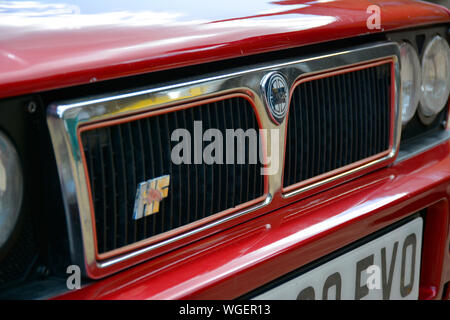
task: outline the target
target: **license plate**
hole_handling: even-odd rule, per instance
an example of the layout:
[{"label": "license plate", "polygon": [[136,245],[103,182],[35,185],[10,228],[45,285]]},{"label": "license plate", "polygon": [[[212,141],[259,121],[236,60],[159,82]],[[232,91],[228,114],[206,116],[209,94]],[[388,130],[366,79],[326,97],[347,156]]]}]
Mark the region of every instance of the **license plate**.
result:
[{"label": "license plate", "polygon": [[313,269],[265,292],[253,298],[257,300],[277,300],[284,299],[291,300],[295,299],[302,300],[343,299],[347,300],[360,299],[418,299],[423,223],[422,218],[417,218],[387,233]]}]

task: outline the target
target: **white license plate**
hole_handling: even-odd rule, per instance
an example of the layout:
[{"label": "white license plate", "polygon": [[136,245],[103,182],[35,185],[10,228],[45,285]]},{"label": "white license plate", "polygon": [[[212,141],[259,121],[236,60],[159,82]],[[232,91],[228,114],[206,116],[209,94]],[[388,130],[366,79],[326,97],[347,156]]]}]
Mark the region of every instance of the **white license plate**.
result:
[{"label": "white license plate", "polygon": [[302,300],[341,299],[345,300],[360,299],[418,299],[421,254],[423,218],[417,218],[386,234],[356,248],[313,269],[255,297],[256,300],[276,300],[285,299],[290,300],[297,299]]}]

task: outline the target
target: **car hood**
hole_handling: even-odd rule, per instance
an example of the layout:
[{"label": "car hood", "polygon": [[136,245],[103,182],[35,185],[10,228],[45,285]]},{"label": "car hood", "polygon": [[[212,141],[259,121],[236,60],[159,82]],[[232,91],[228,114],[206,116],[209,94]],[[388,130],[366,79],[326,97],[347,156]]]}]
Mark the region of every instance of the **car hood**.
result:
[{"label": "car hood", "polygon": [[[115,1],[80,1],[61,3],[54,1],[0,1],[0,97],[5,97],[155,71],[278,50],[365,34],[415,26],[449,21],[449,10],[419,1],[398,0],[378,1],[330,0],[300,1],[232,0],[222,3],[211,1],[143,1],[139,0]],[[371,13],[367,8],[375,3],[380,9],[381,25],[379,29],[368,30],[367,20]]]}]

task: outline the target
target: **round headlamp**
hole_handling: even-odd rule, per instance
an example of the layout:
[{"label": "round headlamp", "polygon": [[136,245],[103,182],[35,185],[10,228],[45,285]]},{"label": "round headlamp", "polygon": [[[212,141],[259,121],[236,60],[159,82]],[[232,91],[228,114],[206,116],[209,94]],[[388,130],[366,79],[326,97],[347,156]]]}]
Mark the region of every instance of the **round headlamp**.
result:
[{"label": "round headlamp", "polygon": [[426,123],[431,122],[434,118],[445,106],[450,92],[450,49],[447,41],[439,36],[435,36],[428,44],[424,51],[422,61],[422,74],[421,97],[420,99],[421,105],[419,109],[422,121]]},{"label": "round headlamp", "polygon": [[17,223],[21,206],[23,193],[23,177],[18,155],[16,149],[7,136],[0,132],[0,248],[5,244],[11,235]]},{"label": "round headlamp", "polygon": [[404,125],[413,118],[417,109],[420,97],[421,73],[420,61],[415,49],[409,43],[403,42],[400,46],[401,70],[401,84],[402,106],[402,124]]}]

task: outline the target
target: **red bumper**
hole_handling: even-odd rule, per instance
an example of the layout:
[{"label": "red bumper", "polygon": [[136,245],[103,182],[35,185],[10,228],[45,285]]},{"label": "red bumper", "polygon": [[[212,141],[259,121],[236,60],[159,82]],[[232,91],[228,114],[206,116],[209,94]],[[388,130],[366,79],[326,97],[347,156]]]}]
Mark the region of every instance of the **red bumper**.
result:
[{"label": "red bumper", "polygon": [[420,299],[440,299],[449,294],[450,266],[449,204],[450,198],[450,140],[430,150],[387,168],[379,170],[336,188],[298,202],[235,227],[105,279],[96,282],[58,297],[65,299],[233,299],[249,292],[281,276],[419,211],[426,209],[420,288]]}]

